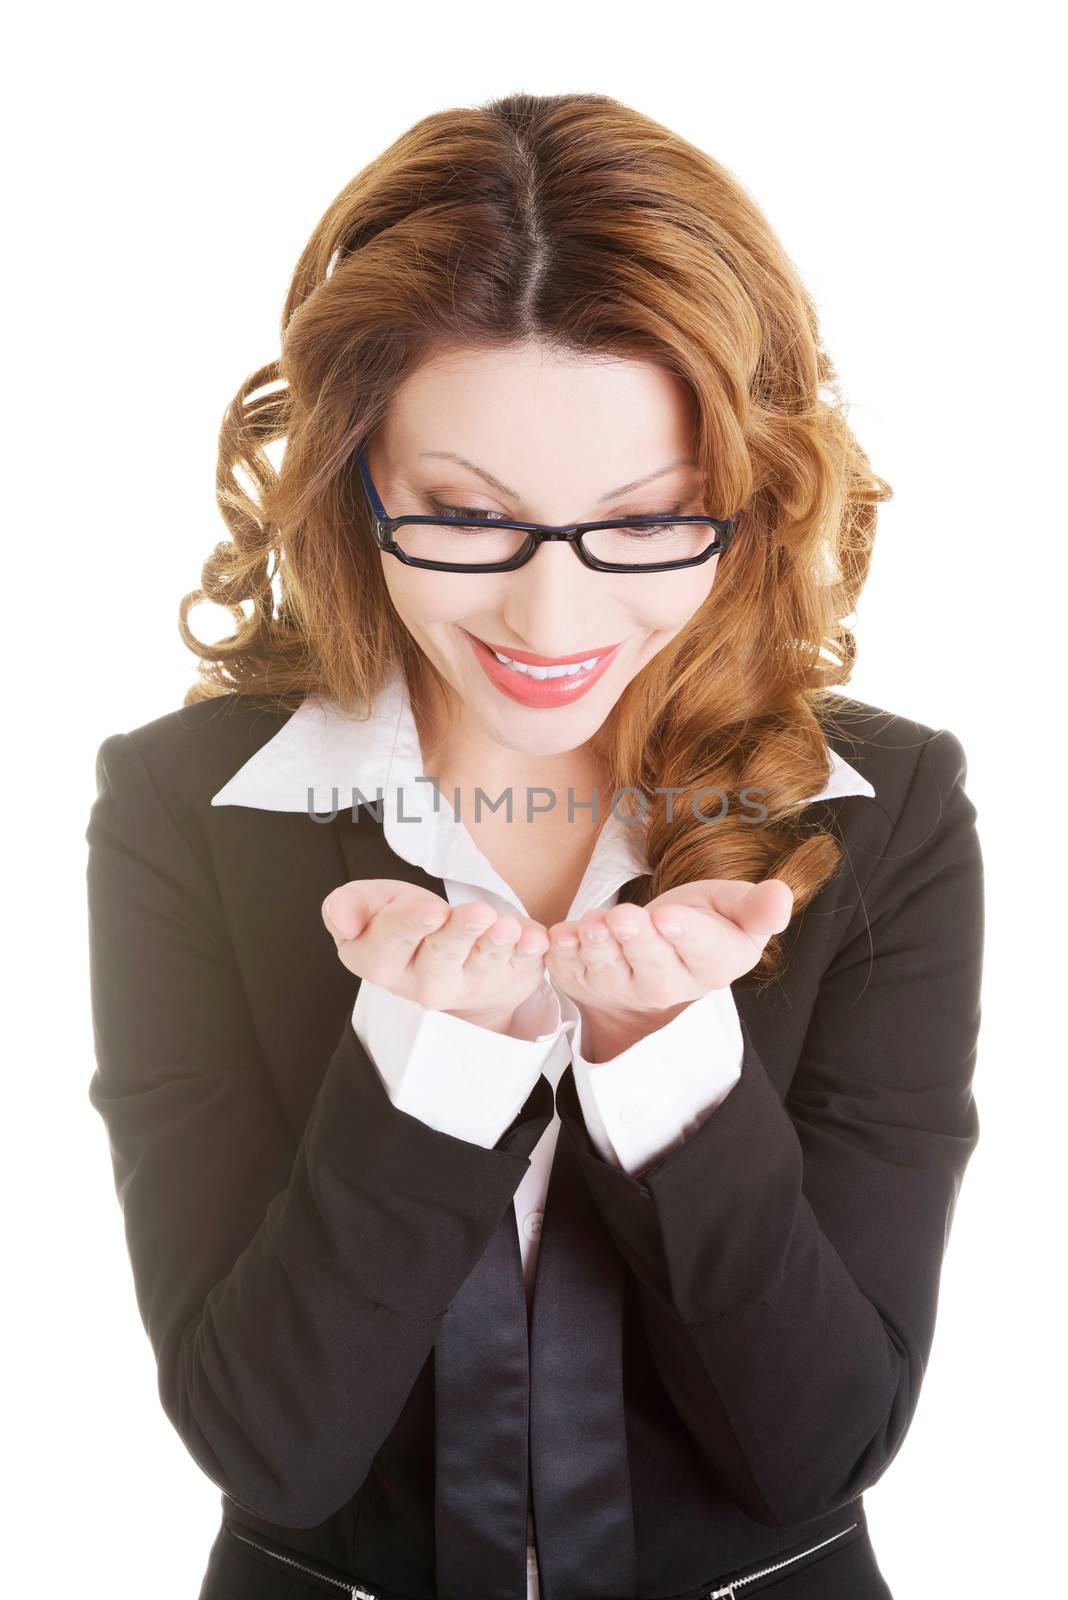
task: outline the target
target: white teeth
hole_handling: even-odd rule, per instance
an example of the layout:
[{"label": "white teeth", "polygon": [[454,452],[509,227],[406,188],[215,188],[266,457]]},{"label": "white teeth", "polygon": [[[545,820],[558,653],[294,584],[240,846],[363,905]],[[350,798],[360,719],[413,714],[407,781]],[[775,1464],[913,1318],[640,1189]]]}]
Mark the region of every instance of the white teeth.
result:
[{"label": "white teeth", "polygon": [[520,672],[539,680],[575,675],[581,671],[587,671],[596,666],[600,658],[595,657],[585,661],[562,666],[538,666],[517,662],[499,652],[494,651],[496,658],[512,670]]}]

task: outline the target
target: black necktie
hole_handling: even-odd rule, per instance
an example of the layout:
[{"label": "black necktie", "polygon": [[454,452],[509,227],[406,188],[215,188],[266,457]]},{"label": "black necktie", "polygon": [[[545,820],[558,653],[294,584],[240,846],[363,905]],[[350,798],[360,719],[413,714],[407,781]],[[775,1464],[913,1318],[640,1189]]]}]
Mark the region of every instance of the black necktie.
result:
[{"label": "black necktie", "polygon": [[594,1600],[635,1595],[637,1570],[622,1387],[622,1262],[598,1221],[563,1129],[554,1156],[536,1265],[529,1336],[514,1204],[507,1209],[488,1247],[449,1308],[435,1344],[437,1592],[441,1600],[525,1600],[529,1400],[529,1460],[542,1600]]},{"label": "black necktie", "polygon": [[514,1205],[510,1203],[480,1260],[449,1307],[435,1344],[436,1478],[436,1589],[439,1600],[525,1600],[526,1560],[529,1377],[527,1324],[520,1249]]},{"label": "black necktie", "polygon": [[589,1600],[636,1595],[637,1567],[622,1382],[623,1262],[601,1221],[580,1172],[567,1129],[560,1127],[552,1168],[536,1268],[531,1325],[531,1457],[535,1531],[542,1600]]}]

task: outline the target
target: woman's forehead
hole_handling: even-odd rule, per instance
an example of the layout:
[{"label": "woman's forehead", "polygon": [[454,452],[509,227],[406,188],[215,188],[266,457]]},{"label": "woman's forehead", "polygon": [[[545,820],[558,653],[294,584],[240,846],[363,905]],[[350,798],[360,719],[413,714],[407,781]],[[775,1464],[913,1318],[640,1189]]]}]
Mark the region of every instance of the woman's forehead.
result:
[{"label": "woman's forehead", "polygon": [[694,467],[694,410],[692,397],[676,377],[649,363],[560,360],[546,365],[537,352],[472,351],[428,364],[403,383],[377,433],[378,458],[386,469],[413,475],[445,467],[480,478],[494,491],[515,501],[534,498],[549,477],[565,475],[592,505],[641,487],[643,481],[677,468]]}]

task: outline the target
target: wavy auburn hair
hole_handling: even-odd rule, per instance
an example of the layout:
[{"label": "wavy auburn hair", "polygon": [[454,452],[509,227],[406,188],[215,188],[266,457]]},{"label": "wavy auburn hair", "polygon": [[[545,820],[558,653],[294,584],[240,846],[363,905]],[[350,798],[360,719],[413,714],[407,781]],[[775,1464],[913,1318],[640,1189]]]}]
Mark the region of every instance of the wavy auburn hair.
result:
[{"label": "wavy auburn hair", "polygon": [[[627,685],[598,735],[612,789],[633,786],[646,799],[650,872],[632,897],[644,904],[670,887],[703,878],[784,879],[795,894],[795,918],[842,863],[836,835],[819,830],[801,802],[826,784],[825,736],[856,653],[847,625],[870,566],[878,503],[891,497],[847,424],[835,368],[822,348],[814,305],[766,218],[733,176],[709,156],[657,122],[604,94],[514,95],[425,116],[350,181],[328,208],[299,257],[283,310],[280,358],[250,375],[226,410],[220,434],[216,498],[230,534],[204,563],[200,587],[181,601],[179,631],[200,664],[184,705],[222,694],[257,696],[294,710],[308,694],[330,698],[364,715],[387,678],[403,669],[416,712],[444,703],[442,682],[392,607],[360,488],[354,449],[384,417],[395,389],[427,359],[450,347],[499,347],[536,338],[554,351],[656,362],[684,382],[697,404],[696,452],[708,515],[739,518],[708,598],[678,635]],[[228,608],[236,627],[226,639],[202,644],[189,629],[189,608],[208,601]],[[713,827],[693,816],[689,799],[710,786],[727,795],[726,814]],[[762,985],[780,976],[785,953],[782,934],[771,939],[747,980]],[[735,805],[743,788],[758,787],[769,816],[758,824]],[[658,786],[678,786],[673,821]],[[277,467],[266,447],[285,440]]]}]

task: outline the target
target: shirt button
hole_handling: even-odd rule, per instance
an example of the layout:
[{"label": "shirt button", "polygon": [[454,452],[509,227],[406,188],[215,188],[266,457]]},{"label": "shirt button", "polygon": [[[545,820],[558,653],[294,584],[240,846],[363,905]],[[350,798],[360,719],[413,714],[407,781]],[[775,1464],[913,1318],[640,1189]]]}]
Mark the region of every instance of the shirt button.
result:
[{"label": "shirt button", "polygon": [[540,1237],[544,1212],[539,1209],[530,1212],[523,1218],[523,1230],[527,1239],[536,1239]]}]

